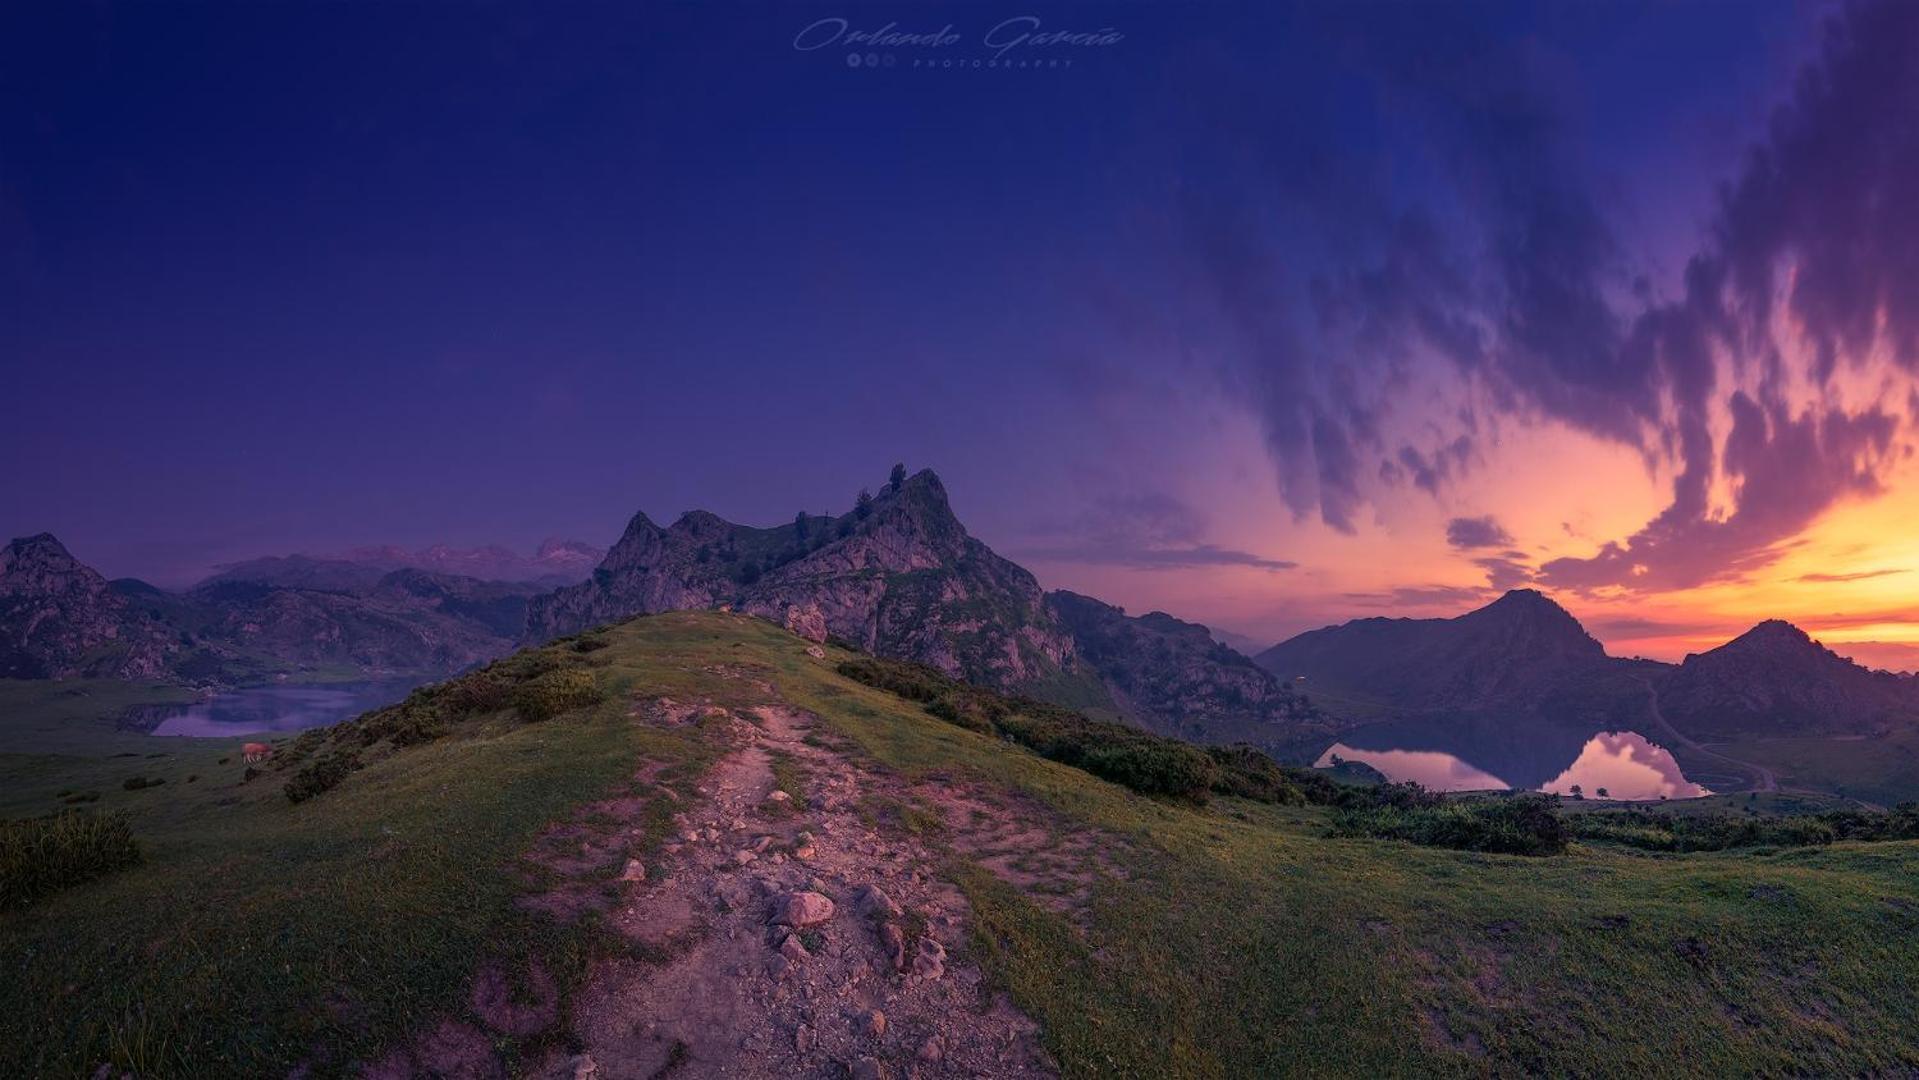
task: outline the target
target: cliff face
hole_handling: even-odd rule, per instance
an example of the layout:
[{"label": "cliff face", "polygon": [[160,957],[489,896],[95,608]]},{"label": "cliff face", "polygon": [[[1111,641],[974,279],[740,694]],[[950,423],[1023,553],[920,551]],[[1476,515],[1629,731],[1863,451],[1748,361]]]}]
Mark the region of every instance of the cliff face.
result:
[{"label": "cliff face", "polygon": [[587,582],[537,598],[529,604],[526,639],[537,641],[638,614],[726,606],[770,619],[817,641],[836,636],[875,654],[927,663],[959,677],[997,687],[1016,687],[1080,671],[1074,646],[1032,575],[968,535],[950,508],[943,485],[931,471],[922,471],[842,516],[799,519],[792,527],[762,529],[736,525],[707,512],[689,512],[664,529],[638,514]]},{"label": "cliff face", "polygon": [[14,540],[0,551],[0,678],[86,677],[163,678],[171,661],[184,650],[179,634],[126,601],[100,574],[78,561],[49,533]]}]

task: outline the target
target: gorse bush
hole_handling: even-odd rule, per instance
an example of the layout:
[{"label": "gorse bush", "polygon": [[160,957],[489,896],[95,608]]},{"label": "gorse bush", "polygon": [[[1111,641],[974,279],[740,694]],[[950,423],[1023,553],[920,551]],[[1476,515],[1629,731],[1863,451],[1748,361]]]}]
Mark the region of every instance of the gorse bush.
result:
[{"label": "gorse bush", "polygon": [[1550,855],[1564,852],[1570,834],[1551,797],[1534,793],[1469,801],[1440,801],[1436,803],[1383,801],[1372,807],[1340,810],[1334,821],[1333,835],[1363,836],[1404,840],[1423,845],[1474,851],[1527,855]]},{"label": "gorse bush", "polygon": [[513,707],[522,719],[529,722],[543,722],[563,713],[597,704],[604,699],[591,672],[575,669],[549,672],[524,683],[514,690],[510,700]]},{"label": "gorse bush", "polygon": [[322,755],[298,771],[283,789],[289,801],[297,804],[334,788],[361,765],[359,754],[352,750],[334,750]]},{"label": "gorse bush", "polygon": [[21,907],[51,893],[138,863],[142,855],[127,818],[121,814],[102,815],[72,810],[44,817],[0,822],[0,911]]}]

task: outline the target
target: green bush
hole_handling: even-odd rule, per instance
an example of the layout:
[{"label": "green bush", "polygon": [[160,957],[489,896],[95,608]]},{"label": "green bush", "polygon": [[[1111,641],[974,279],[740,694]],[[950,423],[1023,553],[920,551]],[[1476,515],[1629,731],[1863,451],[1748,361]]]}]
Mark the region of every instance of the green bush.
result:
[{"label": "green bush", "polygon": [[138,863],[142,855],[127,818],[121,814],[101,815],[71,810],[44,817],[0,822],[0,911],[20,907],[51,893]]},{"label": "green bush", "polygon": [[1241,744],[1230,746],[1209,746],[1204,749],[1218,767],[1218,774],[1213,786],[1216,793],[1262,802],[1284,805],[1300,805],[1309,801],[1306,791],[1291,775],[1289,770],[1281,766],[1270,756],[1254,747]]},{"label": "green bush", "polygon": [[1570,834],[1551,797],[1532,792],[1510,796],[1470,801],[1441,801],[1436,804],[1380,804],[1370,808],[1342,810],[1335,818],[1333,834],[1399,839],[1422,845],[1474,851],[1527,855],[1550,855],[1564,852]]},{"label": "green bush", "polygon": [[511,703],[522,719],[528,722],[542,722],[566,712],[591,706],[604,699],[591,672],[575,669],[548,672],[521,685],[512,694]]},{"label": "green bush", "polygon": [[1085,752],[1080,766],[1094,775],[1144,793],[1170,795],[1203,801],[1213,789],[1219,777],[1219,769],[1212,759],[1196,747],[1168,740],[1141,740],[1119,745],[1091,747]]},{"label": "green bush", "polygon": [[350,750],[336,750],[319,757],[295,774],[283,789],[290,802],[297,804],[332,789],[361,766],[358,752]]}]

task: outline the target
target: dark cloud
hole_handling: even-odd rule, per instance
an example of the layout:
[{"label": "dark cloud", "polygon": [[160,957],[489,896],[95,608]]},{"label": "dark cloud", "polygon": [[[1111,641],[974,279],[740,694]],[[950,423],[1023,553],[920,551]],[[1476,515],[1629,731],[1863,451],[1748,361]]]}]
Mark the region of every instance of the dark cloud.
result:
[{"label": "dark cloud", "polygon": [[1448,542],[1452,547],[1466,549],[1500,547],[1508,547],[1514,543],[1513,538],[1493,516],[1482,516],[1471,518],[1462,517],[1453,519],[1447,524],[1446,536]]},{"label": "dark cloud", "polygon": [[1135,569],[1162,570],[1196,567],[1242,566],[1272,571],[1292,570],[1298,564],[1204,542],[1205,517],[1188,504],[1162,492],[1100,497],[1089,509],[1072,520],[1047,530],[1047,541],[1015,550],[1018,556],[1038,560],[1121,566]]},{"label": "dark cloud", "polygon": [[1520,553],[1509,552],[1503,555],[1475,559],[1474,563],[1487,573],[1489,586],[1502,592],[1534,581],[1537,577],[1528,560]]},{"label": "dark cloud", "polygon": [[[1554,59],[1529,42],[1494,33],[1457,11],[1352,5],[1323,16],[1330,46],[1379,87],[1379,115],[1428,141],[1396,150],[1422,158],[1439,180],[1413,205],[1364,173],[1320,164],[1305,184],[1292,172],[1274,174],[1264,198],[1218,190],[1188,222],[1215,301],[1234,327],[1233,378],[1260,419],[1287,506],[1349,532],[1369,496],[1361,482],[1406,483],[1436,494],[1479,459],[1478,442],[1501,416],[1556,423],[1633,448],[1673,474],[1669,505],[1635,534],[1530,571],[1509,558],[1484,567],[1496,582],[1529,580],[1569,590],[1683,588],[1763,568],[1836,501],[1875,495],[1904,446],[1904,391],[1861,401],[1840,394],[1833,375],[1886,362],[1919,371],[1919,63],[1919,3],[1880,0],[1845,6],[1825,25],[1823,46],[1744,162],[1732,162],[1703,239],[1670,297],[1656,294],[1618,240],[1573,126]],[[1291,207],[1338,223],[1344,264],[1282,258],[1263,224]],[[1447,413],[1404,394],[1412,370],[1435,360],[1470,389],[1453,414],[1459,427],[1408,440],[1394,426],[1448,424]],[[1313,155],[1313,133],[1293,123],[1270,134]],[[1781,328],[1812,345],[1805,361]]]}]

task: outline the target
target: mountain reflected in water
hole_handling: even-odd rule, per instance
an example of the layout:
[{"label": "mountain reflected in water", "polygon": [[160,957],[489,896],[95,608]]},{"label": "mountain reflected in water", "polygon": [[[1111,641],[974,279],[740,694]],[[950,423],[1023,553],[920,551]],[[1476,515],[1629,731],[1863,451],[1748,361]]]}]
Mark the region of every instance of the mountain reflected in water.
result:
[{"label": "mountain reflected in water", "polygon": [[1455,719],[1451,721],[1403,721],[1374,725],[1347,732],[1320,755],[1315,765],[1328,768],[1336,759],[1367,764],[1395,782],[1412,781],[1436,791],[1514,789],[1573,795],[1575,787],[1587,797],[1640,800],[1693,798],[1711,794],[1706,787],[1688,780],[1671,752],[1635,732],[1547,727]]}]

